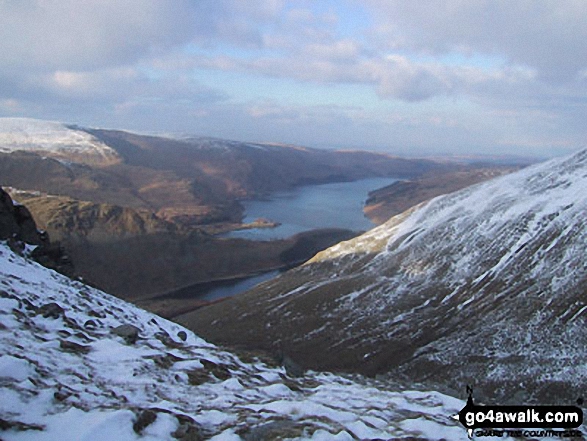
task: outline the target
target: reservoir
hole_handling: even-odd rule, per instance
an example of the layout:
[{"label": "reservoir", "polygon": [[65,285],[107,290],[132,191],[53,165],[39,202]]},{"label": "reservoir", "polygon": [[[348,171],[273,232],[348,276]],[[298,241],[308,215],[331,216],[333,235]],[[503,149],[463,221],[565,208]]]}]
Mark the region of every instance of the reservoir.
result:
[{"label": "reservoir", "polygon": [[363,207],[369,192],[391,184],[398,180],[391,178],[372,178],[351,182],[333,183],[300,187],[292,190],[275,193],[265,200],[242,201],[245,208],[245,223],[252,222],[260,217],[282,224],[275,228],[265,228],[235,231],[228,234],[228,237],[235,237],[253,240],[265,240],[286,238],[298,233],[320,228],[341,228],[359,231],[366,231],[376,226],[363,213]]},{"label": "reservoir", "polygon": [[[391,184],[398,180],[390,178],[371,178],[353,182],[334,183],[301,187],[289,191],[272,194],[270,199],[244,201],[246,216],[244,222],[251,222],[261,217],[282,224],[277,227],[236,231],[225,235],[229,237],[235,237],[253,240],[266,240],[286,238],[298,233],[315,229],[333,227],[361,231],[368,230],[376,226],[363,214],[363,208],[369,192]],[[275,270],[243,278],[203,283],[186,287],[165,296],[171,298],[187,298],[210,301],[239,294],[262,282],[276,277],[281,271]]]},{"label": "reservoir", "polygon": [[206,282],[180,289],[172,293],[165,296],[177,299],[186,298],[196,298],[200,300],[211,301],[230,296],[243,292],[265,281],[273,278],[280,274],[279,269],[270,271],[251,276],[226,280]]}]

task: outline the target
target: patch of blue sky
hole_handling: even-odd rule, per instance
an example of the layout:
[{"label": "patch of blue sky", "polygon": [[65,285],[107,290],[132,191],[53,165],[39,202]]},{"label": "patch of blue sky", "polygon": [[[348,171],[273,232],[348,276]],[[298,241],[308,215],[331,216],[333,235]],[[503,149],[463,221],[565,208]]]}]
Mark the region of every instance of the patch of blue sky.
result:
[{"label": "patch of blue sky", "polygon": [[365,109],[376,109],[380,104],[381,99],[375,93],[372,86],[367,84],[319,83],[306,82],[288,78],[270,77],[253,73],[198,69],[193,73],[196,80],[205,86],[220,90],[237,102],[272,101],[290,106],[326,106],[353,107]]},{"label": "patch of blue sky", "polygon": [[162,79],[165,77],[165,73],[160,69],[154,68],[150,66],[144,65],[137,66],[137,71],[145,78],[150,81],[157,81]]},{"label": "patch of blue sky", "polygon": [[212,58],[217,57],[223,57],[244,60],[251,60],[258,59],[261,55],[264,57],[276,57],[284,55],[286,53],[284,50],[253,45],[247,46],[241,46],[229,43],[217,43],[214,45],[204,47],[187,45],[183,50],[184,53],[191,56],[203,56]]},{"label": "patch of blue sky", "polygon": [[312,9],[319,14],[325,14],[334,13],[337,17],[336,29],[339,37],[356,39],[363,34],[374,24],[370,13],[364,6],[357,2],[342,0],[325,0],[327,1],[312,2]]},{"label": "patch of blue sky", "polygon": [[461,52],[454,52],[439,54],[427,54],[408,52],[398,54],[409,58],[412,62],[431,63],[437,63],[452,67],[469,67],[482,69],[487,71],[500,68],[507,63],[507,59],[502,56],[489,54],[473,53],[469,54]]}]

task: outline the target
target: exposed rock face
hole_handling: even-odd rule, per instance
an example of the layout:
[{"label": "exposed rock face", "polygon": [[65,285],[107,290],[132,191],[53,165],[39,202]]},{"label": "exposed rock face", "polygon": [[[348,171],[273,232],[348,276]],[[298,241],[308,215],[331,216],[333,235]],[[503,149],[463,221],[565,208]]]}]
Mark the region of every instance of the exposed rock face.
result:
[{"label": "exposed rock face", "polygon": [[140,336],[140,328],[133,325],[128,324],[124,324],[113,328],[111,332],[116,335],[123,338],[128,344],[134,344]]},{"label": "exposed rock face", "polygon": [[53,269],[68,275],[73,275],[73,266],[69,258],[59,244],[55,243],[51,243],[47,234],[38,230],[35,222],[29,210],[23,205],[14,202],[9,194],[0,187],[0,240],[7,240],[12,249],[24,252],[26,244],[36,246],[31,254],[33,258],[46,267]]},{"label": "exposed rock face", "polygon": [[32,245],[39,245],[46,241],[38,231],[34,220],[28,209],[22,205],[14,203],[9,194],[0,187],[0,240],[12,239],[15,238]]},{"label": "exposed rock face", "polygon": [[81,238],[94,242],[111,241],[117,238],[129,238],[148,234],[169,233],[177,232],[180,228],[175,224],[166,221],[160,218],[151,211],[144,209],[138,209],[103,203],[97,203],[75,199],[69,197],[52,195],[42,193],[9,189],[11,196],[26,206],[34,216],[35,220],[44,230],[49,232],[52,239],[63,241],[70,239]]},{"label": "exposed rock face", "polygon": [[195,312],[181,321],[214,342],[269,349],[281,348],[304,367],[378,374],[386,373],[409,382],[420,382],[447,390],[459,390],[467,384],[474,386],[477,396],[498,401],[572,402],[583,393],[587,378],[584,363],[587,352],[587,265],[584,254],[587,247],[587,149],[567,158],[552,160],[421,204],[354,240],[342,243],[322,252],[302,268],[294,270],[247,293]]}]

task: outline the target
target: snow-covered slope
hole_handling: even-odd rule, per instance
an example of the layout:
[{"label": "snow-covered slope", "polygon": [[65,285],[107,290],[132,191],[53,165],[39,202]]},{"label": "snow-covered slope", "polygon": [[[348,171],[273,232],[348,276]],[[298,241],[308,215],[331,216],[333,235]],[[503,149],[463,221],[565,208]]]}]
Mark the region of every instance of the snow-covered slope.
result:
[{"label": "snow-covered slope", "polygon": [[47,121],[25,118],[0,118],[0,152],[26,151],[41,152],[45,155],[68,161],[86,163],[94,165],[103,165],[118,162],[120,158],[114,150],[90,134],[58,122]]},{"label": "snow-covered slope", "polygon": [[568,402],[583,394],[587,381],[587,261],[584,256],[587,245],[587,149],[565,158],[558,158],[421,204],[363,235],[318,254],[310,263],[240,297],[197,311],[182,321],[210,340],[256,347],[286,347],[302,363],[315,368],[340,369],[374,374],[387,372],[445,390],[457,390],[467,384],[476,385],[478,394],[496,400],[547,402]]},{"label": "snow-covered slope", "polygon": [[[428,439],[466,439],[466,431],[450,418],[463,407],[464,402],[436,392],[388,390],[380,383],[355,377],[351,379],[330,374],[312,373],[293,378],[286,375],[283,368],[269,366],[251,356],[237,356],[213,346],[181,327],[45,268],[13,252],[0,241],[0,437],[4,440],[119,440],[212,439],[216,440],[261,439],[307,439],[322,440],[383,439],[421,435]],[[132,335],[133,326],[140,330],[136,342]]]}]

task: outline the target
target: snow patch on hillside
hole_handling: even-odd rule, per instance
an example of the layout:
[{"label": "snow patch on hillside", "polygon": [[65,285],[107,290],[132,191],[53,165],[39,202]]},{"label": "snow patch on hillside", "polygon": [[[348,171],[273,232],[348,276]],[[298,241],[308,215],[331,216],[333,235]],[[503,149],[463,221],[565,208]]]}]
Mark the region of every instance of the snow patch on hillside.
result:
[{"label": "snow patch on hillside", "polygon": [[[60,158],[70,159],[74,162],[112,162],[118,158],[117,152],[90,134],[58,122],[46,121],[27,118],[0,118],[0,152],[26,151],[39,152],[44,152],[50,156],[55,155]],[[87,156],[87,161],[79,161],[79,159]]]}]

